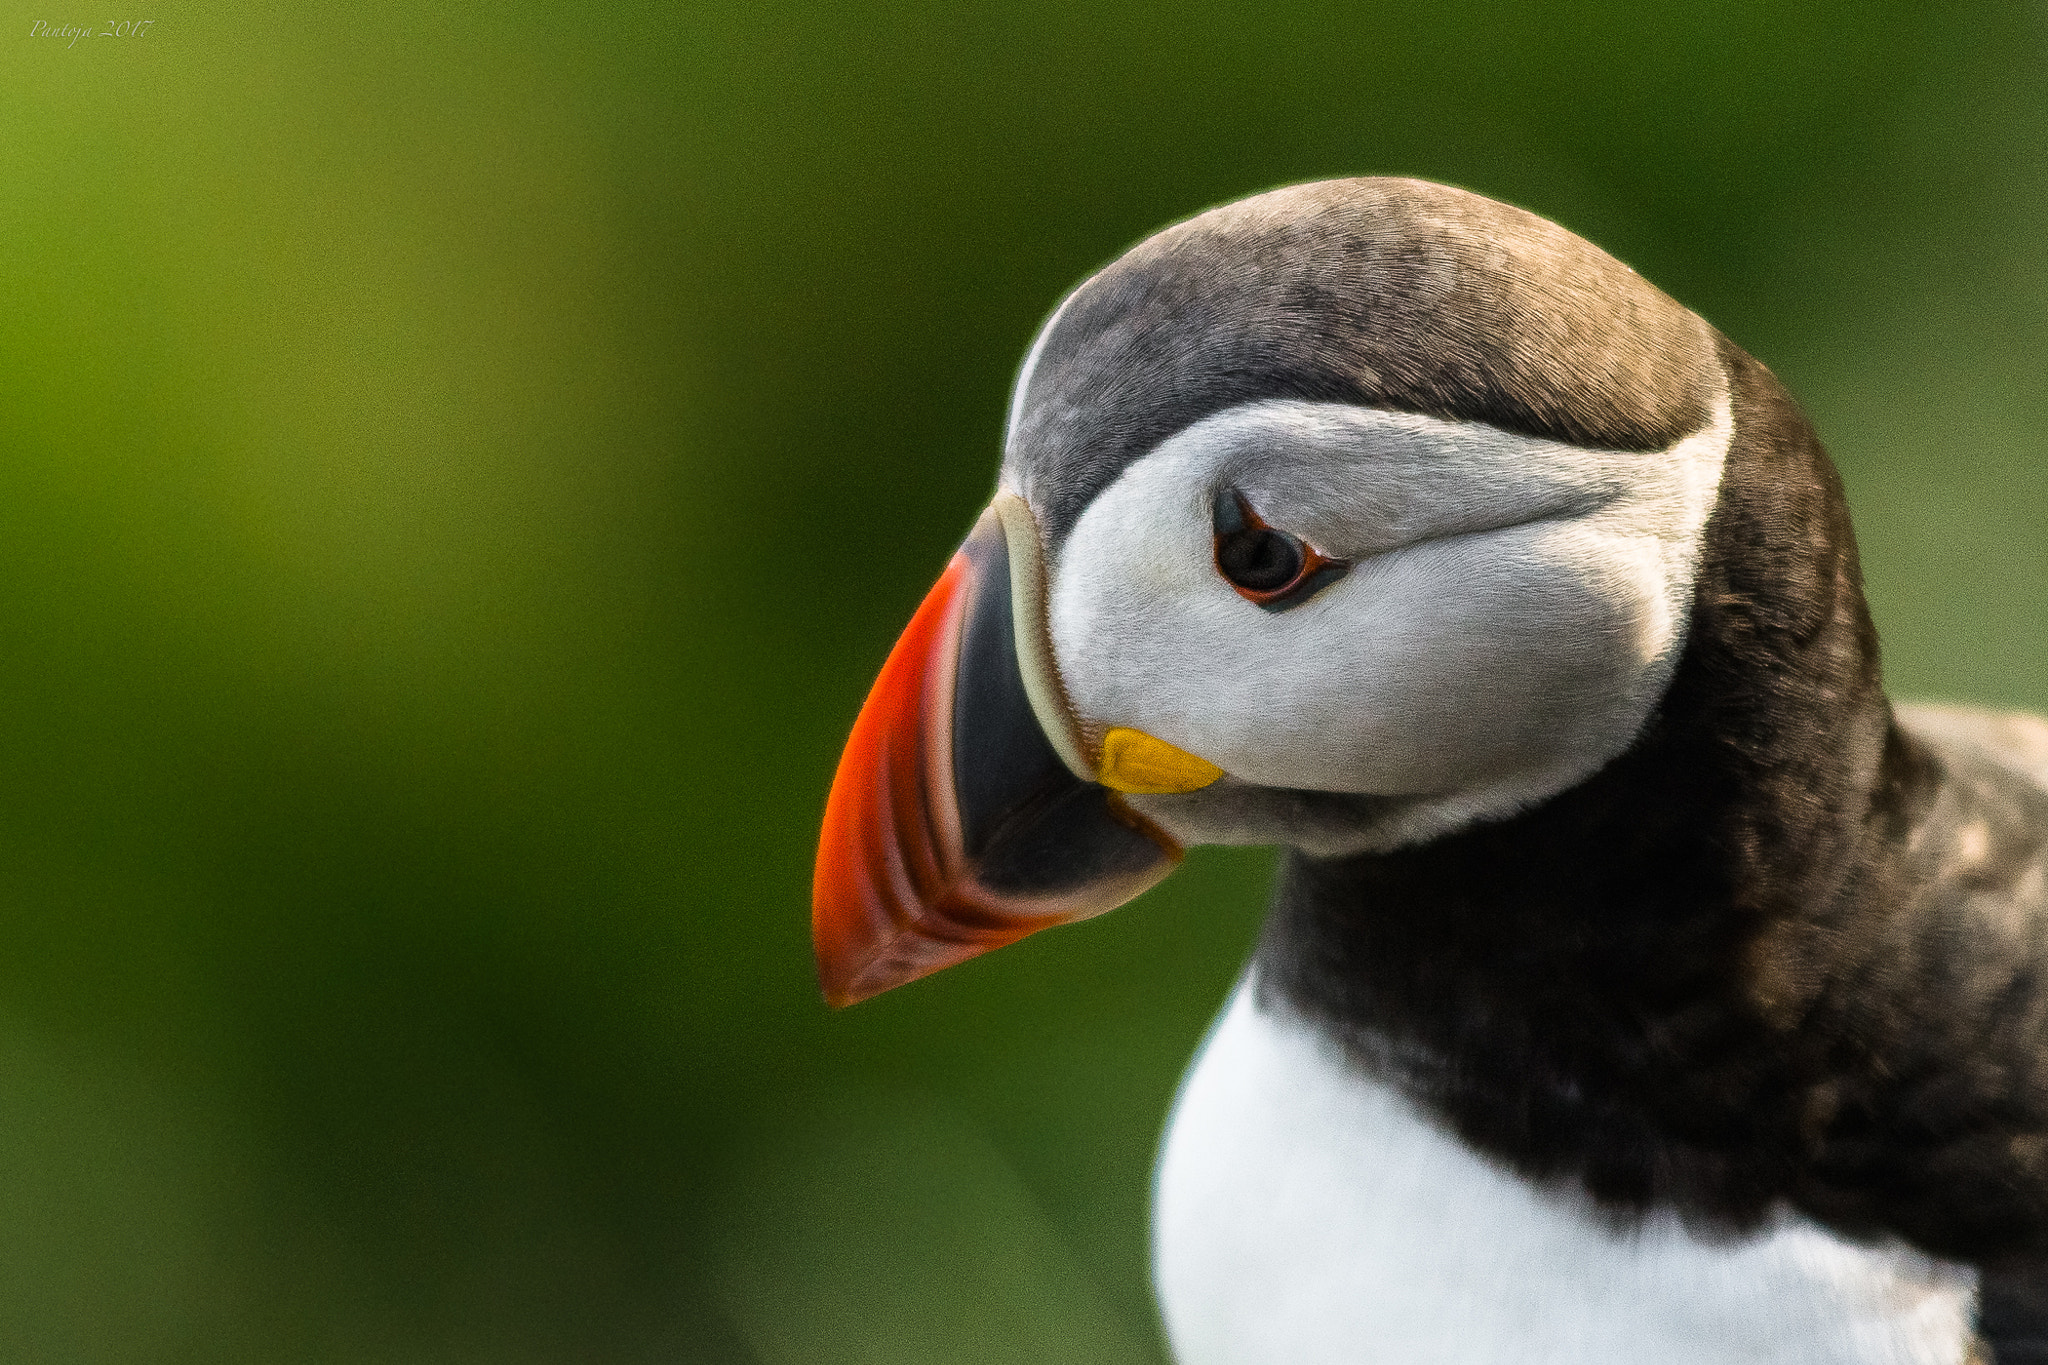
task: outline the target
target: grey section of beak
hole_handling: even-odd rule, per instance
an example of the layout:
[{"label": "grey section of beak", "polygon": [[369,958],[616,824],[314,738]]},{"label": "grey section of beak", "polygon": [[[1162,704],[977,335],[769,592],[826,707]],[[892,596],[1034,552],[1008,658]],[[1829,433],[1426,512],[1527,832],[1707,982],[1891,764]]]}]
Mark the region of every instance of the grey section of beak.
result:
[{"label": "grey section of beak", "polygon": [[952,707],[952,767],[963,854],[982,885],[994,893],[1057,897],[1093,883],[1156,879],[1178,859],[1180,849],[1127,807],[1116,793],[1076,776],[1047,734],[1027,685],[1020,652],[1008,522],[993,510],[984,514],[963,549],[975,568],[962,631]]}]

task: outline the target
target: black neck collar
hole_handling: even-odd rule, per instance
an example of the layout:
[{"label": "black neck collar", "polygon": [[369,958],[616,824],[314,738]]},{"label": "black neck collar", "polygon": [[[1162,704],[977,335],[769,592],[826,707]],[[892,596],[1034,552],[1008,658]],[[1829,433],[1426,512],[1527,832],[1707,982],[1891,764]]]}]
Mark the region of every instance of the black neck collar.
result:
[{"label": "black neck collar", "polygon": [[1256,960],[1262,992],[1341,1037],[1362,1064],[1392,1076],[1472,1142],[1534,1176],[1574,1178],[1605,1206],[1626,1211],[1661,1203],[1744,1224],[1801,1187],[1817,1088],[1839,1068],[1841,978],[1858,967],[1842,933],[1900,874],[1897,855],[1939,775],[1891,723],[1840,482],[1804,418],[1763,366],[1724,343],[1737,428],[1705,540],[1687,646],[1666,696],[1632,749],[1586,782],[1526,813],[1392,853],[1326,860],[1289,856]]}]

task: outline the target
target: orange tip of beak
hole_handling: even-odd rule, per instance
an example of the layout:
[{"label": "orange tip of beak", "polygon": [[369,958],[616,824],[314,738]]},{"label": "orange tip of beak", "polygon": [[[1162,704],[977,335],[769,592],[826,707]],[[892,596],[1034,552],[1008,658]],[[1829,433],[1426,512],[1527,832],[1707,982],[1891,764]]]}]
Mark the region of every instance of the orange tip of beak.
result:
[{"label": "orange tip of beak", "polygon": [[[1048,738],[1021,668],[1013,594],[1016,557],[998,512],[986,512],[897,640],[855,722],[827,799],[813,889],[813,933],[821,988],[831,1005],[845,1006],[1056,925],[1090,917],[1123,904],[1166,875],[1180,858],[1180,847],[1103,786],[1080,777]],[[1127,788],[1185,790],[1198,760],[1131,730],[1130,772],[1182,785]],[[1017,555],[1037,555],[1034,538]]]}]

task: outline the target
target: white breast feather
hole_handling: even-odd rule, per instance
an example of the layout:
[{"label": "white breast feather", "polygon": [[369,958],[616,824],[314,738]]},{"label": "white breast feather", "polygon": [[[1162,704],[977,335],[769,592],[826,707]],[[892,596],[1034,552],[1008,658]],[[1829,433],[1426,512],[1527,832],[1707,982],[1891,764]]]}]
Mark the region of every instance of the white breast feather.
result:
[{"label": "white breast feather", "polygon": [[1894,1244],[1857,1245],[1787,1212],[1751,1238],[1717,1240],[1692,1233],[1667,1214],[1621,1232],[1590,1216],[1577,1195],[1534,1187],[1464,1146],[1387,1085],[1357,1073],[1329,1039],[1292,1017],[1258,1009],[1249,984],[1240,987],[1186,1079],[1161,1156],[1156,1193],[1155,1276],[1171,1342],[1181,1365],[1877,1365],[1961,1365],[1971,1333],[1975,1273]]}]

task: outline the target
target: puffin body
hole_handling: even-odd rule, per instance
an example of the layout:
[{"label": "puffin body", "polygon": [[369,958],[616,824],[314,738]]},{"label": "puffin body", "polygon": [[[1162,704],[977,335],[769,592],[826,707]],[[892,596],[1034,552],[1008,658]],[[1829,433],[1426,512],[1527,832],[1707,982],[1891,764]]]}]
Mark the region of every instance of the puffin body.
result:
[{"label": "puffin body", "polygon": [[1960,709],[1894,713],[1884,695],[1841,485],[1807,422],[1766,369],[1614,259],[1542,219],[1455,189],[1398,179],[1295,186],[1211,211],[1145,241],[1071,293],[1039,333],[1017,382],[997,497],[896,648],[857,723],[828,804],[813,911],[826,994],[843,1004],[1137,895],[1195,843],[1274,843],[1287,851],[1253,962],[1186,1081],[1160,1160],[1154,1269],[1170,1338],[1184,1365],[1382,1361],[1911,1363],[2048,1360],[2048,724]]}]

